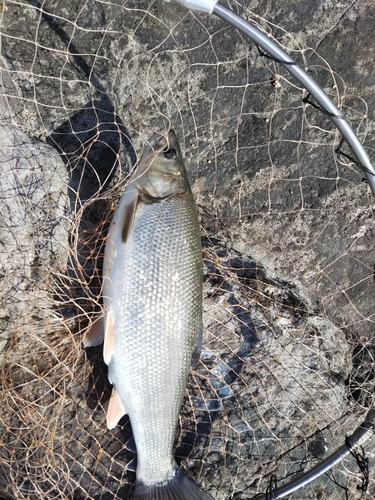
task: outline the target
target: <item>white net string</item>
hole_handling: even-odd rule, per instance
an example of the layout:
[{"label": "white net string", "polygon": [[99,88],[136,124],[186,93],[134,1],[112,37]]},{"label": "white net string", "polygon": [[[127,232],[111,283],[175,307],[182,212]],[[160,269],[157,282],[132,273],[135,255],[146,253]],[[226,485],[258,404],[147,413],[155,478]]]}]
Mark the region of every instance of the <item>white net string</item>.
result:
[{"label": "white net string", "polygon": [[[108,223],[137,156],[154,131],[175,130],[182,147],[201,218],[204,253],[204,336],[201,360],[190,376],[176,438],[176,460],[214,499],[247,499],[270,488],[275,477],[279,485],[314,465],[339,446],[360,423],[373,403],[373,313],[374,261],[373,198],[361,172],[352,162],[335,153],[341,137],[324,114],[303,101],[307,94],[279,64],[260,55],[257,48],[217,18],[190,13],[178,6],[157,1],[72,1],[68,3],[5,0],[1,14],[1,70],[0,109],[1,127],[0,225],[2,300],[0,323],[1,379],[0,406],[0,498],[125,498],[136,476],[126,467],[134,457],[128,418],[112,431],[106,430],[105,415],[111,390],[100,348],[83,351],[81,341],[85,328],[101,314],[101,266]],[[230,7],[253,21],[305,67],[345,114],[371,154],[372,108],[365,72],[361,85],[351,74],[367,64],[357,58],[345,75],[338,71],[340,59],[354,55],[337,51],[335,65],[324,53],[345,42],[346,33],[338,20],[364,19],[371,6],[363,0],[358,7],[347,1],[325,14],[323,2],[317,2],[304,31],[297,31],[295,23],[306,19],[286,0],[282,11],[270,1],[261,8],[246,2],[231,2]],[[364,475],[352,455],[333,470],[290,498],[361,498]],[[375,497],[371,460],[375,444],[369,440],[364,446],[365,457],[370,459],[367,498]]]}]

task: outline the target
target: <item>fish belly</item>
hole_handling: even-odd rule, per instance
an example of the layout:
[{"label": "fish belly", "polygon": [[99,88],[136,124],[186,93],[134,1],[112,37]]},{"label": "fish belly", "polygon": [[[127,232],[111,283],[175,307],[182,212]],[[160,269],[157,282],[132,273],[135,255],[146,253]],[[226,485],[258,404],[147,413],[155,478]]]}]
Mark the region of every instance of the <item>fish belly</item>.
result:
[{"label": "fish belly", "polygon": [[137,211],[131,233],[125,245],[115,236],[115,256],[109,265],[104,287],[104,293],[106,309],[112,311],[114,322],[113,352],[109,365],[109,377],[122,401],[130,419],[137,449],[137,480],[148,486],[170,480],[174,472],[173,445],[177,423],[194,347],[201,326],[202,306],[202,256],[199,226],[192,197],[175,198],[156,203],[141,204]]}]

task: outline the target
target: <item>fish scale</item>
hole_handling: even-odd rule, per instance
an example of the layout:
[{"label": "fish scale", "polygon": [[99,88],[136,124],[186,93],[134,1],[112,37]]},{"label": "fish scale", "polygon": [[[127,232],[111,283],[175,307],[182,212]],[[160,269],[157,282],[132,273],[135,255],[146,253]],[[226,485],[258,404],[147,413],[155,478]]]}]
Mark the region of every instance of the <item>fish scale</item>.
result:
[{"label": "fish scale", "polygon": [[[111,273],[113,304],[121,299],[121,308],[114,316],[121,324],[121,333],[114,341],[113,355],[109,367],[109,375],[130,416],[137,449],[138,460],[142,465],[142,470],[137,475],[146,485],[172,478],[173,473],[172,450],[175,435],[176,417],[179,412],[186,385],[186,377],[191,361],[191,357],[201,320],[201,289],[199,285],[202,261],[200,243],[192,230],[196,225],[196,217],[190,200],[172,199],[155,204],[144,205],[137,214],[128,244],[117,250],[116,260]],[[133,394],[142,393],[142,399],[139,403]],[[176,273],[180,276],[178,281],[170,278]],[[126,384],[120,383],[123,378],[128,379]],[[124,359],[123,352],[129,353]],[[190,233],[190,240],[185,236]]]}]

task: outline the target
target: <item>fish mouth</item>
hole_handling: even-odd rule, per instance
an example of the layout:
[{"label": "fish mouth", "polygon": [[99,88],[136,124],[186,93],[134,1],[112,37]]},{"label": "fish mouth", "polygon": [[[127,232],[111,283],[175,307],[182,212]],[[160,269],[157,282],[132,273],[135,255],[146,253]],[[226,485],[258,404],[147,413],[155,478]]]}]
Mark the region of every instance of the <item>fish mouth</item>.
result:
[{"label": "fish mouth", "polygon": [[172,148],[176,149],[177,138],[175,133],[173,129],[171,129],[165,134],[158,132],[154,132],[149,142],[150,146],[151,146],[155,153],[160,152],[167,148],[168,149]]}]

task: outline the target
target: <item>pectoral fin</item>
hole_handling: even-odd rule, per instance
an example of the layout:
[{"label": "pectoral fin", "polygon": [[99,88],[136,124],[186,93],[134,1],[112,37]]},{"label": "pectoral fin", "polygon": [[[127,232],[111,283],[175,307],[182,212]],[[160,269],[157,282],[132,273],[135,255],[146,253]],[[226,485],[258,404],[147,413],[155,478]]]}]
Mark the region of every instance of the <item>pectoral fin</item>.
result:
[{"label": "pectoral fin", "polygon": [[111,310],[109,310],[106,317],[106,325],[104,339],[103,357],[105,364],[109,365],[113,353],[114,339],[114,318],[113,314]]},{"label": "pectoral fin", "polygon": [[118,394],[114,388],[113,388],[107,412],[107,425],[108,429],[113,429],[117,425],[119,421],[126,413],[125,408]]},{"label": "pectoral fin", "polygon": [[93,322],[91,326],[86,332],[82,340],[84,348],[96,346],[102,343],[104,338],[104,317],[102,317],[97,320]]},{"label": "pectoral fin", "polygon": [[134,189],[134,194],[126,203],[122,209],[120,221],[121,239],[123,243],[126,243],[132,228],[136,212],[140,199],[138,192]]}]

